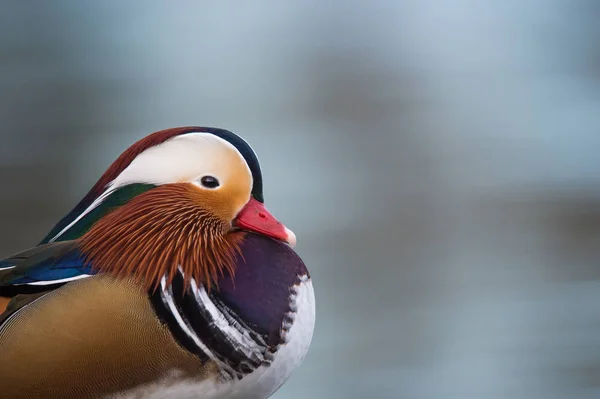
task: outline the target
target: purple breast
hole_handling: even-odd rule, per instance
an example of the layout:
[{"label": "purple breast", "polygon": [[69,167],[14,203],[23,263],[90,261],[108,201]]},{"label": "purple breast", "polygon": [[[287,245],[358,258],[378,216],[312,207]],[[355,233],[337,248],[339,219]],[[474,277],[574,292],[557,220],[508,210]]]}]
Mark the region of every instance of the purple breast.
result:
[{"label": "purple breast", "polygon": [[236,260],[236,271],[233,279],[228,275],[220,279],[218,291],[213,292],[222,302],[239,316],[246,324],[264,337],[268,345],[273,346],[280,342],[280,332],[283,320],[290,309],[290,296],[292,287],[298,283],[301,276],[310,274],[300,257],[286,244],[260,235],[248,234],[241,246],[241,255]]}]

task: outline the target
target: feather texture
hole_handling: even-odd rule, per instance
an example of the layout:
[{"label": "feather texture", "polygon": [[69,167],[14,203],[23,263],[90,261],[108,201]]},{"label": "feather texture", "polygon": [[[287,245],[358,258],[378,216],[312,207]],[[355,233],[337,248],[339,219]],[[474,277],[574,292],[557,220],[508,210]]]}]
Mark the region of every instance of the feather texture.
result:
[{"label": "feather texture", "polygon": [[189,126],[162,130],[154,133],[136,142],[120,155],[114,163],[109,167],[92,188],[70,213],[65,216],[47,235],[41,242],[41,244],[47,243],[67,226],[75,220],[99,197],[103,194],[111,182],[133,162],[136,157],[146,150],[179,135],[196,132],[203,132],[210,133],[227,141],[237,148],[244,158],[251,169],[253,180],[252,196],[259,202],[264,202],[262,176],[259,162],[252,148],[242,138],[227,130],[209,127]]},{"label": "feather texture", "polygon": [[97,222],[80,240],[80,247],[85,258],[97,271],[119,277],[131,277],[140,282],[149,290],[158,288],[162,276],[167,275],[167,285],[170,285],[180,266],[186,277],[186,288],[192,278],[206,286],[209,290],[226,270],[230,276],[234,274],[235,257],[245,233],[237,231],[231,232],[229,223],[211,213],[207,212],[201,204],[204,199],[201,191],[188,184],[168,184],[153,189],[139,195],[123,206]]},{"label": "feather texture", "polygon": [[107,276],[97,276],[69,283],[38,298],[14,312],[2,326],[0,333],[0,387],[2,398],[98,398],[169,378],[201,380],[216,374],[215,366],[205,363],[179,345],[168,330],[157,318],[148,302],[147,294],[137,284],[124,280],[116,280]]},{"label": "feather texture", "polygon": [[3,293],[4,287],[14,285],[30,284],[41,282],[46,282],[51,283],[56,280],[64,280],[84,274],[88,274],[93,273],[91,269],[84,261],[81,254],[78,249],[76,241],[65,241],[64,242],[52,243],[35,247],[7,258],[0,261],[0,265],[4,265],[8,267],[0,272],[0,293]]}]

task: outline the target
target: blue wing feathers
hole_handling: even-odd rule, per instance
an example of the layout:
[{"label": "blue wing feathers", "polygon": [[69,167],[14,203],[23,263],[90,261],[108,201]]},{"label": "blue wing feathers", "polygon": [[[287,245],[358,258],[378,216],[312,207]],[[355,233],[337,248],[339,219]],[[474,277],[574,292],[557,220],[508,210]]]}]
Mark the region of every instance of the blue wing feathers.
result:
[{"label": "blue wing feathers", "polygon": [[81,265],[78,267],[69,267],[71,268],[62,267],[57,269],[53,268],[41,268],[33,270],[25,276],[11,280],[10,284],[25,284],[35,282],[46,281],[51,282],[51,281],[68,279],[79,276],[83,274],[93,274],[90,268],[85,266],[81,267]]},{"label": "blue wing feathers", "polygon": [[58,282],[84,275],[94,274],[91,265],[87,263],[74,242],[64,241],[65,242],[47,244],[36,247],[0,261],[0,286],[5,286],[27,284],[45,282],[51,285],[54,280]]},{"label": "blue wing feathers", "polygon": [[0,270],[12,267],[14,266],[14,262],[11,262],[7,260],[0,260]]}]

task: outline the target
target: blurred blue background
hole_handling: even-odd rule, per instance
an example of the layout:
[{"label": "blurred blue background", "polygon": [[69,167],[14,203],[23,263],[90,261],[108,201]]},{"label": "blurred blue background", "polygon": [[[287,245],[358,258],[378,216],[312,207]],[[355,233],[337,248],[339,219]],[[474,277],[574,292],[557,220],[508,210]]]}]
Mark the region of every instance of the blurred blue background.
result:
[{"label": "blurred blue background", "polygon": [[600,2],[568,0],[446,1],[217,2],[97,1],[58,0],[4,3],[0,17],[0,180],[0,253],[8,255],[36,243],[82,197],[110,163],[134,141],[157,130],[186,124],[225,127],[247,138],[263,163],[267,207],[299,235],[298,251],[312,271],[317,297],[317,324],[312,348],[303,364],[274,399],[326,398],[509,399],[600,398],[600,57]]}]

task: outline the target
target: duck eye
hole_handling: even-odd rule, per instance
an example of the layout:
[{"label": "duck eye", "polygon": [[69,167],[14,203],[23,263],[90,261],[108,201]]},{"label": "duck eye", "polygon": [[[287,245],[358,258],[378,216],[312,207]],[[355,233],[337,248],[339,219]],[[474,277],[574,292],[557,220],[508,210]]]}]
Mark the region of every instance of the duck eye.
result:
[{"label": "duck eye", "polygon": [[203,176],[200,181],[201,185],[206,188],[213,189],[219,187],[220,183],[219,182],[215,177],[211,176]]}]

